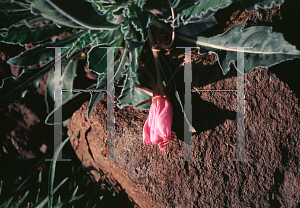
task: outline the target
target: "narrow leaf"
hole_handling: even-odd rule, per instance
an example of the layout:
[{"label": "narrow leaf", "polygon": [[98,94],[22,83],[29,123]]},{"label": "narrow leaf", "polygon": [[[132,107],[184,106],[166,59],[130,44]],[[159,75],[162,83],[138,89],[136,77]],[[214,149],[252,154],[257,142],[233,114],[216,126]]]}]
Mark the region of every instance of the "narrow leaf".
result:
[{"label": "narrow leaf", "polygon": [[29,189],[18,201],[14,206],[14,207],[18,208],[22,203],[28,195],[29,193]]},{"label": "narrow leaf", "polygon": [[[53,199],[53,193],[54,195],[53,187],[55,175],[56,162],[60,152],[64,146],[70,139],[73,136],[74,132],[73,134],[64,140],[58,147],[55,151],[53,156],[49,171],[48,188],[48,207],[52,207]],[[55,189],[57,190],[67,179],[66,177]]]},{"label": "narrow leaf", "polygon": [[[90,118],[94,108],[99,101],[100,100],[101,100],[106,93],[105,91],[101,92],[91,92],[90,101],[89,100],[88,114],[88,118]],[[106,90],[106,86],[105,88],[102,90]]]},{"label": "narrow leaf", "polygon": [[40,171],[38,179],[38,188],[36,198],[36,204],[38,202],[40,194],[40,188],[42,181],[42,171]]},{"label": "narrow leaf", "polygon": [[4,208],[8,208],[12,201],[14,197],[13,195],[11,198],[10,198],[1,205],[1,208],[4,207]]},{"label": "narrow leaf", "polygon": [[0,2],[0,11],[12,12],[13,10],[13,12],[20,11],[29,10],[29,5],[21,4],[23,3],[13,2]]},{"label": "narrow leaf", "polygon": [[83,197],[84,196],[86,195],[84,194],[81,195],[73,197],[70,199],[69,200],[65,200],[65,201],[58,204],[53,207],[54,208],[62,208],[66,205],[70,204],[77,201]]},{"label": "narrow leaf", "polygon": [[0,180],[0,196],[1,196],[3,184],[3,182],[4,181]]},{"label": "narrow leaf", "polygon": [[[20,54],[19,55],[8,60],[7,63],[11,65],[24,66],[30,66],[41,63],[41,62],[46,61],[53,60],[55,53],[55,52],[54,48],[46,48],[48,47],[70,47],[74,40],[75,40],[82,35],[84,31],[82,31],[61,39],[57,39],[53,42],[48,43],[40,45],[38,45],[35,47],[25,51]],[[66,51],[66,49],[62,48],[62,52]]]},{"label": "narrow leaf", "polygon": [[[77,185],[76,184],[75,175],[74,166],[72,166],[72,170],[71,174],[69,187],[69,191],[73,190]],[[79,168],[78,166],[77,171],[79,171],[80,167]]]},{"label": "narrow leaf", "polygon": [[31,28],[27,27],[11,27],[7,33],[5,35],[4,33],[0,34],[0,42],[18,44],[22,46],[25,44],[28,44],[32,42],[37,42],[45,40],[50,37],[62,34],[62,33],[68,28],[64,27],[59,28],[54,24],[50,25],[47,25],[40,27]]},{"label": "narrow leaf", "polygon": [[61,202],[61,196],[59,194],[56,204],[56,206],[60,204]]},{"label": "narrow leaf", "polygon": [[24,179],[18,187],[17,186],[16,192],[20,190],[21,190],[21,189],[27,182],[31,177],[35,176],[34,172],[35,173],[37,169],[38,168],[43,164],[45,160],[48,155],[47,155],[45,156],[35,164],[33,168],[28,172],[26,174],[24,177]]},{"label": "narrow leaf", "polygon": [[0,11],[0,23],[1,21],[0,29],[7,29],[14,24],[26,18],[33,17],[34,15],[29,12],[31,11],[27,10],[26,11],[10,12],[5,13]]},{"label": "narrow leaf", "polygon": [[[54,112],[59,108],[63,109],[62,110],[62,121],[65,121],[71,117],[76,110],[78,110],[83,103],[89,100],[90,94],[87,92],[83,92],[83,91],[76,94],[75,94],[62,104],[63,105],[56,108],[50,113],[48,115],[46,119],[45,120],[45,124],[52,125],[54,124]],[[92,89],[96,88],[96,85],[94,85],[86,89]]]},{"label": "narrow leaf", "polygon": [[116,42],[121,41],[119,40],[124,38],[122,38],[122,34],[119,27],[118,29],[112,30],[89,30],[81,36],[73,43],[72,47],[69,52],[67,57],[73,56],[72,55],[76,52],[81,50],[84,48],[94,46],[102,46],[100,45],[110,46]]},{"label": "narrow leaf", "polygon": [[[189,127],[189,131],[192,132],[196,131],[195,130],[194,128],[190,123],[186,116],[186,114],[184,110],[184,108],[181,102],[180,96],[177,90],[175,92],[175,96],[178,102],[177,104],[176,102],[178,108],[178,103],[179,105],[179,106],[184,116],[184,118],[187,123]],[[176,114],[173,116],[176,117]]]},{"label": "narrow leaf", "polygon": [[2,81],[2,85],[0,88],[0,109],[6,108],[10,103],[19,103],[22,97],[26,96],[25,95],[28,91],[35,92],[37,89],[39,81],[43,76],[53,68],[53,62],[50,62],[39,68],[30,69],[26,69],[18,76],[20,77],[11,77],[7,78]]},{"label": "narrow leaf", "polygon": [[40,15],[32,15],[34,16],[30,16],[10,26],[13,27],[13,26],[16,27],[27,26],[37,23],[42,22],[46,24],[49,24],[53,22],[50,20],[45,19],[45,18]]},{"label": "narrow leaf", "polygon": [[77,28],[83,28],[82,26],[78,24],[73,22],[73,21],[61,14],[53,8],[50,4],[45,1],[36,0],[32,0],[31,6],[31,10],[33,14],[38,15],[42,15],[44,18],[53,20],[54,21],[60,25],[63,25],[68,27]]},{"label": "narrow leaf", "polygon": [[76,186],[76,187],[72,195],[72,198],[75,197],[75,196],[77,193],[79,186]]},{"label": "narrow leaf", "polygon": [[23,178],[22,181],[17,187],[14,191],[13,197],[12,195],[11,198],[10,198],[5,202],[0,205],[0,208],[6,207],[4,208],[11,207],[16,207],[14,206],[9,206],[14,198],[19,196],[19,193],[22,192],[22,188],[27,190],[27,189],[26,185],[24,188],[24,186],[28,181],[30,179],[34,176],[36,176],[36,174],[33,174],[36,172],[37,168],[41,166],[44,162],[47,156],[45,156],[35,164],[34,167],[31,168],[30,171],[27,172]]},{"label": "narrow leaf", "polygon": [[[48,197],[47,196],[42,198],[45,198],[37,205],[34,206],[37,208],[44,208],[48,201]],[[53,193],[54,195],[58,189],[69,179],[67,178],[64,179],[54,188]]]},{"label": "narrow leaf", "polygon": [[[48,5],[48,9],[53,9],[57,12],[55,14],[59,13],[61,18],[61,16],[70,20],[75,24],[79,26],[84,28],[96,30],[105,29],[114,29],[118,27],[118,25],[113,24],[107,21],[105,15],[100,15],[96,12],[91,3],[87,2],[88,1],[74,0],[66,0],[62,1],[58,0],[46,0],[46,2],[49,6]],[[47,16],[51,19],[58,18],[52,15],[54,14],[48,14],[47,13],[48,11],[43,8],[39,7],[39,9],[43,9],[42,13],[43,15],[47,14]],[[60,20],[60,24],[64,25],[64,22]],[[40,1],[36,0],[32,0],[37,3]],[[76,5],[76,7],[72,7],[69,5]]]}]

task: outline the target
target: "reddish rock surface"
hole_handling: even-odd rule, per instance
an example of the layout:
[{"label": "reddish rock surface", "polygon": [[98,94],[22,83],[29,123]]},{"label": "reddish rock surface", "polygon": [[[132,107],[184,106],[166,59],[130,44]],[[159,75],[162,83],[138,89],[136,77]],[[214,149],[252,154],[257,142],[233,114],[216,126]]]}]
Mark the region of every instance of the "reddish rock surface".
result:
[{"label": "reddish rock surface", "polygon": [[[176,142],[169,144],[167,154],[161,152],[157,146],[148,146],[143,144],[142,137],[142,128],[147,116],[148,111],[142,111],[129,107],[122,109],[116,109],[115,146],[116,159],[125,161],[98,161],[105,158],[106,150],[105,144],[106,134],[106,105],[105,98],[98,103],[90,119],[87,118],[87,112],[88,102],[84,103],[80,109],[74,113],[68,124],[69,136],[74,132],[71,143],[78,157],[87,160],[86,165],[91,165],[112,175],[121,185],[129,196],[141,207],[276,207],[293,207],[300,198],[300,172],[299,161],[300,157],[299,140],[300,131],[299,118],[300,110],[297,97],[290,90],[288,86],[282,82],[273,74],[268,74],[266,69],[259,68],[246,76],[246,106],[245,133],[246,159],[253,159],[246,162],[232,161],[228,159],[235,159],[236,143],[236,122],[235,118],[236,92],[193,93],[193,123],[197,131],[192,138],[193,157],[201,161],[190,162],[176,161],[184,157],[184,145],[183,138],[177,137],[183,129],[174,129],[173,138]],[[204,89],[234,89],[236,77],[229,74],[222,79],[200,88]],[[220,71],[218,76],[222,76]],[[196,82],[192,83],[197,86]]]},{"label": "reddish rock surface", "polygon": [[[245,162],[229,160],[235,159],[236,147],[236,92],[211,92],[193,93],[193,124],[197,132],[192,135],[192,145],[193,157],[200,160],[192,162],[177,161],[184,158],[184,147],[182,122],[174,121],[172,130],[174,142],[168,145],[168,153],[164,154],[155,146],[144,145],[142,139],[142,128],[147,116],[148,111],[142,111],[129,107],[122,109],[116,109],[115,147],[116,157],[125,161],[104,162],[98,161],[105,158],[106,118],[106,105],[105,98],[98,103],[90,119],[87,118],[87,112],[88,102],[84,103],[79,110],[75,112],[68,125],[68,134],[74,133],[71,142],[79,159],[83,156],[87,161],[86,166],[91,165],[107,173],[118,182],[135,203],[141,207],[298,207],[300,200],[300,172],[299,161],[300,157],[299,92],[297,80],[292,78],[298,76],[299,61],[291,61],[268,69],[258,68],[246,76],[245,85],[246,89],[245,102],[245,147],[246,159],[253,159]],[[299,48],[299,42],[286,22],[289,21],[292,2],[288,1],[279,11],[276,7],[270,10],[261,10],[250,12],[244,12],[241,7],[235,4],[224,10],[219,11],[216,15],[219,24],[215,27],[204,32],[203,36],[209,37],[220,33],[235,25],[246,21],[247,26],[256,25],[272,25],[275,31],[282,32],[285,38]],[[200,89],[236,89],[236,72],[232,69],[225,77],[216,63],[216,57],[212,55],[199,56],[193,53],[193,87]],[[166,59],[173,70],[183,61],[183,51],[173,49],[166,52]],[[183,74],[180,74],[176,82],[179,93],[183,94]],[[150,67],[154,63],[148,63]]]}]

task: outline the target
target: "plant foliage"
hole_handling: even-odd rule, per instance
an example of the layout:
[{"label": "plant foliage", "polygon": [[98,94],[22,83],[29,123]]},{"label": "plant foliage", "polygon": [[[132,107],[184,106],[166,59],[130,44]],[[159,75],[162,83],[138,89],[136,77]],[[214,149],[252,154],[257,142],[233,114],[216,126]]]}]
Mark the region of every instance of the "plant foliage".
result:
[{"label": "plant foliage", "polygon": [[[27,91],[35,91],[39,80],[53,68],[54,62],[54,47],[62,47],[63,79],[63,88],[72,89],[72,83],[76,74],[76,59],[72,58],[82,51],[88,51],[87,56],[88,69],[97,74],[97,84],[88,88],[100,91],[90,93],[90,99],[88,114],[89,118],[97,103],[105,94],[109,82],[114,84],[115,88],[121,84],[123,87],[117,103],[117,107],[132,106],[150,97],[134,87],[138,84],[144,87],[149,87],[144,75],[137,62],[141,55],[144,45],[147,44],[150,26],[163,27],[168,29],[172,27],[179,28],[181,32],[176,32],[175,37],[187,43],[192,47],[201,47],[201,53],[211,52],[217,54],[219,63],[224,75],[228,72],[230,63],[235,63],[239,47],[249,47],[245,51],[245,73],[250,73],[254,68],[262,66],[268,67],[278,63],[300,57],[299,51],[293,46],[284,40],[282,34],[272,31],[272,27],[254,26],[246,29],[244,24],[237,25],[222,34],[212,37],[195,36],[195,30],[191,29],[197,24],[197,31],[204,31],[217,23],[213,15],[219,10],[239,1],[244,7],[248,11],[260,8],[270,8],[274,5],[281,6],[285,0],[256,0],[252,1],[244,0],[175,0],[171,2],[175,13],[174,21],[172,18],[171,7],[168,0],[139,0],[135,1],[115,0],[44,0],[17,0],[10,2],[0,2],[0,42],[23,45],[33,42],[40,44],[8,60],[8,64],[26,67],[19,77],[11,77],[3,80],[0,90],[1,109],[5,108],[11,103],[18,103]],[[89,96],[86,92],[74,93],[70,92],[64,92],[63,105],[54,109],[50,107],[46,123],[53,124],[53,113],[59,108],[63,108],[63,121],[67,120],[72,114]],[[164,83],[168,83],[173,72],[161,57],[160,62]],[[53,104],[53,92],[54,80],[52,71],[47,83],[48,107]],[[107,53],[104,47],[115,47],[114,63],[107,64]],[[49,41],[50,37],[61,35],[66,31],[72,31],[71,35]],[[184,115],[181,100],[176,88],[173,93]],[[114,70],[114,79],[107,80],[108,70]],[[142,109],[148,109],[150,105],[146,104],[138,107]],[[36,68],[27,68],[36,64]]]}]

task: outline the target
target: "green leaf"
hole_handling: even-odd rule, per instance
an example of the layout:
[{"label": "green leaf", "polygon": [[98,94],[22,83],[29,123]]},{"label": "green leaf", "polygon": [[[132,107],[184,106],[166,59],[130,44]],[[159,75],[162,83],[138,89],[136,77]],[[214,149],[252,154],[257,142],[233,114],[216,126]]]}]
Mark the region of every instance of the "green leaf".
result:
[{"label": "green leaf", "polygon": [[[118,16],[116,13],[121,13],[117,10],[121,10],[123,8],[127,7],[131,2],[132,1],[117,1],[117,2],[113,0],[104,1],[94,0],[86,0],[91,3],[92,3],[93,6],[98,13],[102,15],[105,14],[111,16]],[[114,14],[114,15],[112,13],[113,10]]]},{"label": "green leaf", "polygon": [[75,197],[76,194],[78,190],[79,186],[76,186],[75,190],[73,191],[72,198]]},{"label": "green leaf", "polygon": [[92,30],[85,30],[85,32],[79,37],[78,37],[76,41],[74,41],[67,55],[67,58],[69,58],[75,53],[81,50],[82,50],[90,45],[91,43],[90,37],[92,36],[91,33],[92,32],[96,32]]},{"label": "green leaf", "polygon": [[98,74],[104,74],[107,69],[107,49],[105,48],[100,48],[99,46],[95,46],[89,51],[87,55],[88,63],[88,68],[89,70]]},{"label": "green leaf", "polygon": [[124,39],[126,40],[130,47],[139,47],[144,45],[145,41],[138,41],[136,37],[136,32],[132,24],[130,24],[124,17],[124,21],[121,24],[121,30],[124,35]]},{"label": "green leaf", "polygon": [[120,29],[121,28],[118,28],[114,30],[89,30],[81,36],[73,43],[72,47],[69,52],[67,57],[73,56],[72,55],[76,52],[81,50],[84,48],[99,45],[97,46],[103,45],[110,46],[112,45],[121,39],[122,39],[122,35]]},{"label": "green leaf", "polygon": [[[215,1],[209,0],[178,0],[173,2],[173,6],[175,14],[175,18],[174,25],[176,27],[178,27],[183,24],[184,25],[201,20],[210,16],[220,9],[226,8],[227,7],[232,4],[233,0],[213,0]],[[172,23],[172,19],[170,10],[170,6],[168,4],[164,4],[166,5],[163,5],[163,9],[167,11],[163,14],[165,15],[165,13],[170,17],[162,19],[160,19],[165,21],[166,22]]]},{"label": "green leaf", "polygon": [[[192,126],[187,118],[185,113],[184,108],[181,102],[180,96],[177,90],[175,92],[175,96],[178,102],[176,104],[177,109],[179,106],[184,116],[184,118],[187,123],[189,127],[189,131],[192,132],[194,131],[192,130],[195,130],[193,126]],[[175,114],[174,117],[177,117],[177,114]],[[173,93],[172,96],[174,97]]]},{"label": "green leaf", "polygon": [[[105,15],[101,15],[96,12],[91,3],[86,1],[78,0],[63,0],[65,1],[57,0],[46,0],[44,4],[40,3],[45,1],[33,0],[36,6],[39,5],[38,9],[42,14],[44,16],[57,22],[62,25],[65,25],[65,20],[68,19],[68,24],[73,23],[74,27],[81,27],[94,30],[107,29],[114,29],[118,27],[118,25],[113,24],[107,21]],[[77,5],[75,7],[69,5]]]},{"label": "green leaf", "polygon": [[139,7],[134,4],[132,4],[130,5],[124,9],[124,14],[122,14],[128,18],[128,22],[133,26],[135,30],[139,32],[141,35],[141,41],[143,42],[147,39],[148,35],[149,25],[151,23],[151,19],[154,17],[151,13],[146,11],[142,11],[140,7]]},{"label": "green leaf", "polygon": [[79,200],[80,199],[84,196],[85,196],[86,193],[78,196],[77,196],[70,198],[72,199],[66,200],[54,206],[53,208],[63,208],[65,205],[70,204],[74,202]]},{"label": "green leaf", "polygon": [[[73,190],[77,185],[76,184],[75,175],[74,166],[72,166],[72,170],[70,180],[69,187],[69,191]],[[79,171],[80,167],[79,168],[78,166],[77,171]]]},{"label": "green leaf", "polygon": [[131,1],[119,1],[117,2],[113,1],[107,2],[109,1],[88,0],[86,1],[90,2],[99,15],[105,15],[107,21],[113,24],[119,24],[122,19],[123,19],[122,12],[124,8],[126,8]]},{"label": "green leaf", "polygon": [[[134,106],[152,97],[150,96],[146,93],[140,90],[135,88],[134,94],[134,98],[136,98],[135,102],[132,102],[133,107]],[[144,104],[140,106],[136,107],[137,109],[144,110],[150,109],[151,103],[153,102],[149,102],[149,103]]]},{"label": "green leaf", "polygon": [[[272,32],[272,27],[256,26],[244,29],[245,23],[242,23],[231,28],[222,34],[209,38],[201,37],[197,37],[197,45],[201,46],[201,52],[211,51],[219,56],[218,62],[222,69],[224,76],[229,70],[229,65],[237,60],[237,55],[235,47],[237,46],[242,47],[254,47],[249,49],[244,49],[245,59],[245,73],[247,74],[257,67],[269,67],[284,61],[300,58],[300,52],[293,46],[283,39],[283,35],[280,33]],[[242,68],[239,72],[243,72]]]},{"label": "green leaf", "polygon": [[42,171],[39,172],[38,183],[38,188],[36,198],[36,204],[39,200],[40,192],[40,188],[42,181]]},{"label": "green leaf", "polygon": [[144,5],[145,5],[147,0],[140,0],[132,2],[135,3],[137,6],[143,10]]},{"label": "green leaf", "polygon": [[78,24],[73,22],[73,21],[61,14],[53,8],[50,4],[45,1],[36,0],[32,0],[31,7],[31,12],[36,15],[42,15],[44,18],[52,20],[60,25],[63,25],[68,27],[77,28],[83,28],[82,26]]},{"label": "green leaf", "polygon": [[0,180],[0,196],[1,196],[3,184],[3,182],[4,181]]},{"label": "green leaf", "polygon": [[11,27],[7,33],[5,35],[4,33],[0,34],[0,42],[18,44],[22,46],[25,44],[28,44],[32,42],[37,42],[45,40],[50,37],[62,34],[62,33],[68,28],[64,27],[59,28],[54,24],[50,25],[46,25],[41,27],[30,28],[26,27]]},{"label": "green leaf", "polygon": [[26,11],[10,12],[9,13],[8,11],[6,15],[5,13],[0,11],[0,20],[1,24],[0,29],[7,29],[14,24],[17,23],[22,20],[31,17],[35,16],[31,14],[29,10]]},{"label": "green leaf", "polygon": [[46,24],[50,24],[53,22],[50,20],[48,20],[43,17],[44,16],[38,15],[34,15],[36,16],[31,16],[24,19],[12,25],[11,27],[14,26],[14,27],[27,26],[37,23],[42,22]]},{"label": "green leaf", "polygon": [[28,195],[29,194],[29,190],[27,191],[26,192],[18,201],[14,206],[15,207],[19,207]]},{"label": "green leaf", "polygon": [[[125,68],[125,69],[122,74],[125,76],[124,85],[120,95],[118,98],[118,102],[117,106],[122,109],[125,106],[138,104],[137,101],[136,95],[134,94],[135,90],[135,76],[136,76],[133,69],[132,70],[131,61],[130,59],[129,62],[126,63]],[[138,95],[140,95],[139,93]],[[149,98],[148,96],[147,98]]]},{"label": "green leaf", "polygon": [[5,207],[3,208],[8,208],[14,197],[13,195],[12,197],[11,197],[6,201],[2,204],[0,208]]},{"label": "green leaf", "polygon": [[[175,93],[171,93],[171,95],[172,95],[170,99],[171,99],[173,104],[173,108],[174,112],[182,112],[185,120],[187,123],[189,127],[189,131],[192,132],[194,128],[190,123],[187,118],[185,113],[183,105],[181,102],[180,96],[176,88],[176,84],[174,82],[174,89]],[[159,53],[158,52],[159,61],[162,74],[163,81],[166,83],[168,83],[171,78],[173,74],[173,73],[171,69],[167,63],[164,57]],[[173,115],[176,120],[179,120],[179,113],[174,113]]]},{"label": "green leaf", "polygon": [[33,168],[28,172],[26,174],[23,178],[24,178],[23,180],[18,186],[15,192],[17,193],[29,180],[31,178],[36,175],[34,174],[39,167],[43,164],[46,158],[46,156],[49,156],[47,155],[45,156],[35,164]]},{"label": "green leaf", "polygon": [[[58,147],[55,151],[53,156],[49,171],[48,188],[48,207],[52,207],[53,199],[54,190],[53,189],[54,180],[55,176],[56,162],[58,158],[60,152],[64,146],[70,139],[72,137],[74,133],[72,133],[72,135],[65,139]],[[69,178],[65,178],[55,189],[56,189],[55,191]]]},{"label": "green leaf", "polygon": [[[34,206],[34,207],[39,208],[44,208],[48,201],[48,197],[44,197],[44,198],[41,202]],[[66,178],[62,180],[54,189],[52,193],[54,194],[68,179],[69,178]]]},{"label": "green leaf", "polygon": [[[127,53],[127,47],[128,47],[127,43],[126,43],[123,51],[120,58],[114,63],[114,68],[116,68],[114,79],[111,80],[107,80],[107,75],[107,71],[105,74],[101,74],[98,76],[97,87],[96,89],[99,90],[107,90],[107,81],[108,81],[108,83],[114,82],[115,83],[114,85],[115,87],[118,83],[123,77],[123,71],[125,70],[125,66]],[[94,108],[99,101],[103,97],[106,92],[104,91],[100,92],[91,92],[90,103],[89,102],[88,113],[88,114],[89,119],[91,115]],[[111,67],[107,67],[110,69],[111,69]]]},{"label": "green leaf", "polygon": [[[139,57],[139,52],[137,48],[130,48],[129,55],[130,53],[130,59],[125,64],[125,70],[123,70],[122,75],[125,76],[124,85],[120,95],[118,98],[118,102],[117,107],[122,108],[126,106],[134,106],[140,103],[145,100],[149,99],[151,96],[140,90],[135,88],[135,83],[139,80],[137,76],[138,75],[137,71],[140,70],[137,61],[138,55]],[[137,107],[137,108],[142,110],[149,109],[151,104],[152,103],[148,103],[143,105]]]},{"label": "green leaf", "polygon": [[93,6],[98,13],[103,15],[104,14],[105,14],[114,8],[113,5],[104,6],[103,3],[97,0],[88,0],[86,1],[91,2]]},{"label": "green leaf", "polygon": [[[74,80],[77,75],[76,73],[77,65],[77,59],[73,60],[68,61],[70,62],[66,62],[62,63],[62,69],[63,67],[62,75],[61,80],[62,78],[62,89],[67,89],[72,90],[73,88],[73,84]],[[70,90],[69,92],[63,92],[62,94],[62,98],[63,102],[70,98],[73,94]]]},{"label": "green leaf", "polygon": [[[24,66],[29,66],[41,63],[41,62],[46,61],[53,60],[54,58],[55,52],[54,48],[46,48],[49,47],[70,47],[74,40],[75,40],[80,36],[82,35],[84,31],[82,31],[61,39],[57,39],[53,42],[35,46],[35,47],[25,51],[20,54],[19,55],[8,60],[7,63],[11,65]],[[66,51],[68,49],[62,48],[62,52]]]},{"label": "green leaf", "polygon": [[61,199],[60,195],[59,195],[55,206],[59,205],[61,203]]},{"label": "green leaf", "polygon": [[39,68],[30,69],[26,69],[18,76],[20,77],[10,77],[2,81],[2,85],[0,88],[0,109],[6,108],[10,103],[19,103],[19,102],[23,96],[24,97],[27,91],[35,92],[37,89],[39,81],[43,76],[53,68],[53,62],[50,62]]},{"label": "green leaf", "polygon": [[[62,114],[62,121],[65,121],[71,117],[76,110],[78,110],[83,103],[89,100],[90,94],[87,92],[83,92],[83,91],[75,94],[67,100],[61,104],[63,105],[56,108],[50,113],[48,115],[46,119],[45,120],[45,124],[52,125],[53,125],[54,121],[54,112],[60,108],[63,110],[61,110]],[[92,89],[96,88],[96,85],[94,85],[86,89]]]},{"label": "green leaf", "polygon": [[273,5],[279,6],[283,4],[284,2],[284,0],[239,0],[241,4],[242,4],[246,11],[248,11],[257,10],[258,8],[263,9],[268,9],[272,8]]},{"label": "green leaf", "polygon": [[[16,189],[13,190],[13,195],[6,201],[0,205],[1,208],[3,207],[7,208],[8,207],[18,207],[14,205],[9,206],[14,198],[19,198],[20,194],[21,192],[22,194],[22,187],[25,191],[26,190],[29,188],[24,185],[27,184],[28,184],[29,179],[30,179],[34,176],[36,176],[35,171],[36,173],[37,168],[39,168],[44,162],[46,158],[46,156],[40,160],[26,173],[22,179],[22,183],[21,181],[18,182],[21,182],[17,185]],[[16,202],[14,203],[19,203],[17,202]],[[23,196],[24,198],[24,195]]]},{"label": "green leaf", "polygon": [[[88,114],[88,118],[90,118],[94,108],[99,101],[100,100],[101,100],[106,93],[105,91],[101,92],[91,92],[90,101],[89,100]],[[105,90],[106,90],[106,86],[105,88],[102,89]]]},{"label": "green leaf", "polygon": [[203,32],[208,29],[216,25],[217,23],[217,22],[214,16],[210,16],[210,17],[204,19],[198,22],[188,24],[181,27],[177,30],[176,29],[177,34],[178,32],[184,35],[190,36],[194,37],[193,36],[199,35],[202,31]]},{"label": "green leaf", "polygon": [[0,11],[13,12],[11,11],[17,12],[15,11],[20,11],[29,10],[30,8],[30,6],[28,5],[17,2],[0,2]]},{"label": "green leaf", "polygon": [[[70,91],[63,91],[62,94],[62,102],[64,102],[74,95],[72,91],[73,87],[73,83],[76,76],[77,62],[77,60],[74,60],[70,59],[70,60],[62,62],[62,75],[60,79],[61,81],[62,79],[62,89],[70,89]],[[46,90],[47,91],[46,95],[47,107],[48,108],[47,112],[51,112],[54,108],[54,84],[55,86],[54,77],[54,69],[50,74],[48,78]]]}]

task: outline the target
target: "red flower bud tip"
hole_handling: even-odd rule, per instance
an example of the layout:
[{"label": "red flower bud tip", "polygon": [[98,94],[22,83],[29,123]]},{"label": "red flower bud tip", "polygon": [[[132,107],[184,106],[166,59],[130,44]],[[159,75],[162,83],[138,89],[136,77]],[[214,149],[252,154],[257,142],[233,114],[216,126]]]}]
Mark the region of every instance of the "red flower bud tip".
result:
[{"label": "red flower bud tip", "polygon": [[143,132],[143,142],[148,145],[153,145],[158,144],[161,151],[166,152],[167,152],[167,144],[171,142],[172,142],[172,132],[171,128],[173,120],[173,110],[171,102],[170,102],[166,96],[157,95],[157,96],[152,97],[152,103],[150,107],[150,110],[149,115],[144,125]]}]

